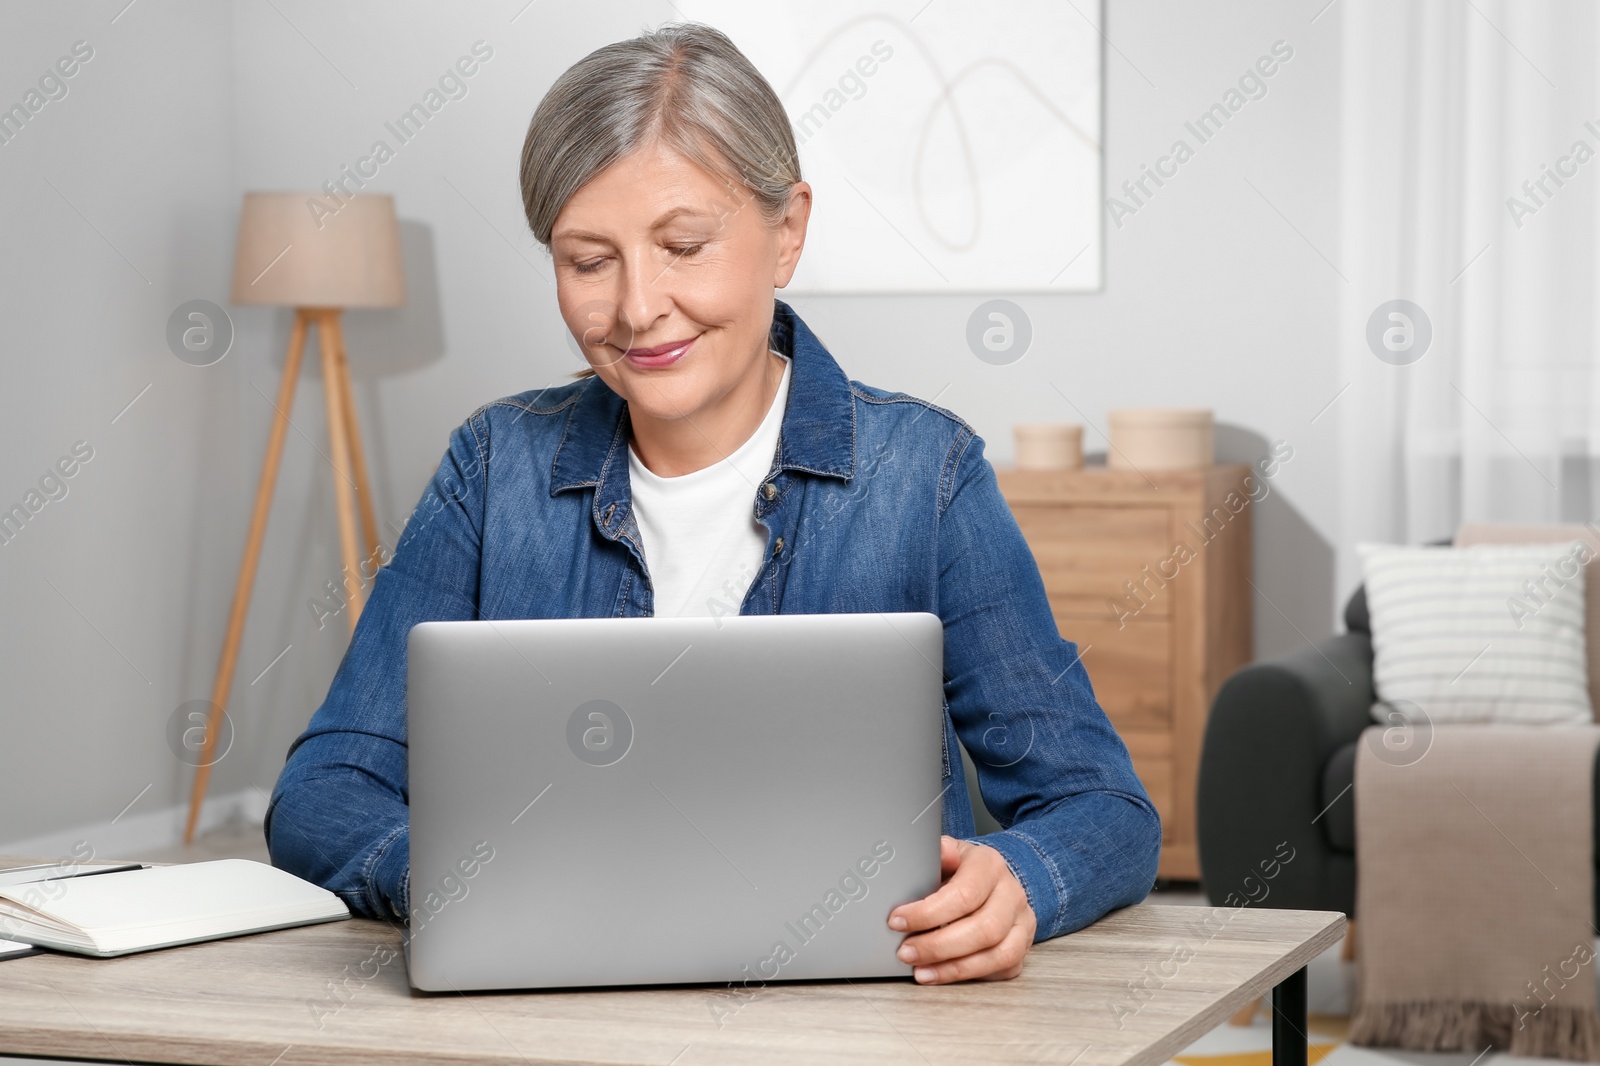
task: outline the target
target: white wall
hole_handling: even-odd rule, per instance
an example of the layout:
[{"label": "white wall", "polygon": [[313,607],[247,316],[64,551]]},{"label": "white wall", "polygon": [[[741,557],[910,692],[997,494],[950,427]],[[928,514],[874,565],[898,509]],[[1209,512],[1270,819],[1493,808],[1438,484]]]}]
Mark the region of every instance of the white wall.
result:
[{"label": "white wall", "polygon": [[234,207],[230,9],[217,4],[141,3],[113,22],[120,4],[26,4],[0,9],[0,99],[9,107],[81,39],[94,53],[68,81],[68,95],[45,105],[0,153],[0,507],[22,502],[47,469],[82,439],[94,456],[66,483],[68,495],[44,506],[0,555],[0,841],[58,826],[108,822],[138,796],[128,818],[175,800],[191,773],[167,748],[164,725],[180,703],[207,695],[244,522],[242,485],[259,445],[238,432],[243,363],[229,360],[203,371],[180,362],[165,347],[166,317],[179,303],[198,296],[225,301]]},{"label": "white wall", "polygon": [[[78,438],[92,441],[97,456],[0,557],[0,670],[8,768],[0,777],[0,841],[108,818],[149,783],[136,811],[182,803],[191,772],[167,751],[164,723],[179,703],[208,696],[233,581],[287,335],[288,311],[234,307],[235,349],[215,367],[189,368],[166,351],[162,331],[172,307],[195,296],[225,304],[237,207],[243,190],[314,189],[353,161],[477,39],[495,49],[461,99],[452,101],[368,185],[398,198],[412,302],[405,310],[348,314],[348,342],[386,542],[411,510],[455,426],[483,400],[560,380],[578,365],[563,341],[545,259],[522,222],[517,184],[519,145],[534,105],[559,71],[591,49],[672,17],[666,2],[599,5],[377,3],[142,1],[111,23],[120,1],[107,5],[12,5],[0,13],[1,102],[80,38],[92,41],[97,55],[15,143],[0,147],[0,219],[9,253],[1,262],[0,501],[10,501]],[[1258,597],[1257,654],[1274,655],[1333,629],[1334,420],[1311,420],[1336,392],[1333,342],[1338,276],[1321,257],[1337,248],[1338,20],[1315,3],[1236,2],[1221,11],[1149,0],[1108,0],[1106,69],[1108,192],[1152,162],[1276,40],[1288,41],[1295,57],[1143,207],[1108,230],[1107,285],[1101,294],[1018,297],[1034,323],[1034,346],[1020,362],[999,368],[976,360],[962,339],[975,296],[791,298],[854,378],[931,397],[973,421],[998,462],[1009,458],[1014,421],[1080,420],[1057,387],[1097,426],[1110,406],[1182,404],[1216,409],[1220,457],[1249,462],[1280,438],[1296,449],[1255,516]],[[324,694],[346,644],[342,622],[319,629],[307,602],[340,573],[320,385],[312,360],[302,383],[234,691],[235,750],[215,768],[214,793],[271,788],[286,748]],[[48,176],[106,236],[97,236],[43,180]],[[106,423],[146,382],[154,385],[114,427]]]}]

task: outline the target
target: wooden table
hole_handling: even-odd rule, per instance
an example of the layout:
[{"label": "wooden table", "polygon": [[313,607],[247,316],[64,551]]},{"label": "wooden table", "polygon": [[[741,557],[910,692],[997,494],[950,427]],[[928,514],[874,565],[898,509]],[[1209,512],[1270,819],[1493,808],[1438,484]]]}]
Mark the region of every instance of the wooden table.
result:
[{"label": "wooden table", "polygon": [[1117,911],[1090,928],[1035,946],[1021,978],[927,988],[898,980],[769,985],[740,996],[721,986],[596,991],[425,995],[409,991],[396,927],[363,918],[102,960],[50,953],[0,963],[0,1053],[118,1061],[250,1066],[363,1066],[367,1064],[579,1063],[720,1064],[904,1063],[925,1066],[1059,1062],[1076,1066],[1162,1063],[1255,998],[1273,990],[1275,1064],[1306,1066],[1305,966],[1340,939],[1346,921],[1340,913],[1144,905]]}]

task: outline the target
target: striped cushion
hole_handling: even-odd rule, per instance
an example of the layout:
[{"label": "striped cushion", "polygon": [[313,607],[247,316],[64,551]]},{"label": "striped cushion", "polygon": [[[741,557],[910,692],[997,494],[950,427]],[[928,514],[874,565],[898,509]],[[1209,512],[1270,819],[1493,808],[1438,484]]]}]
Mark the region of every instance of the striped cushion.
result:
[{"label": "striped cushion", "polygon": [[1583,564],[1593,555],[1586,543],[1425,547],[1360,544],[1374,650],[1375,718],[1388,722],[1391,708],[1383,704],[1416,704],[1432,722],[1585,723],[1594,720],[1587,685]]},{"label": "striped cushion", "polygon": [[1600,709],[1600,526],[1590,522],[1583,525],[1559,524],[1463,523],[1454,535],[1453,544],[1459,548],[1476,544],[1537,543],[1569,542],[1582,539],[1594,554],[1584,568],[1585,594],[1586,660],[1591,705]]}]

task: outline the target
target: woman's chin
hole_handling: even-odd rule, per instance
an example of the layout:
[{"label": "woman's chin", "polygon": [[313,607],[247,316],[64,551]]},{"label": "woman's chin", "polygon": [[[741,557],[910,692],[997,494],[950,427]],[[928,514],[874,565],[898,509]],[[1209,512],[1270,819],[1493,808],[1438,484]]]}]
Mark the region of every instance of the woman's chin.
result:
[{"label": "woman's chin", "polygon": [[642,389],[635,389],[632,395],[623,394],[633,418],[664,422],[683,419],[693,421],[704,404],[704,397],[697,392],[661,389],[647,385]]}]

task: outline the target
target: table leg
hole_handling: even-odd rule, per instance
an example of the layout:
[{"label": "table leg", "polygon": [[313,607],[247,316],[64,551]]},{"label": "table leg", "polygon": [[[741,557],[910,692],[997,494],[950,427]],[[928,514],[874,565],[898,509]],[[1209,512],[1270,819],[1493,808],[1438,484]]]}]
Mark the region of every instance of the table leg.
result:
[{"label": "table leg", "polygon": [[1272,1066],[1308,1066],[1307,1007],[1307,970],[1303,967],[1283,980],[1272,990],[1273,1026]]}]

